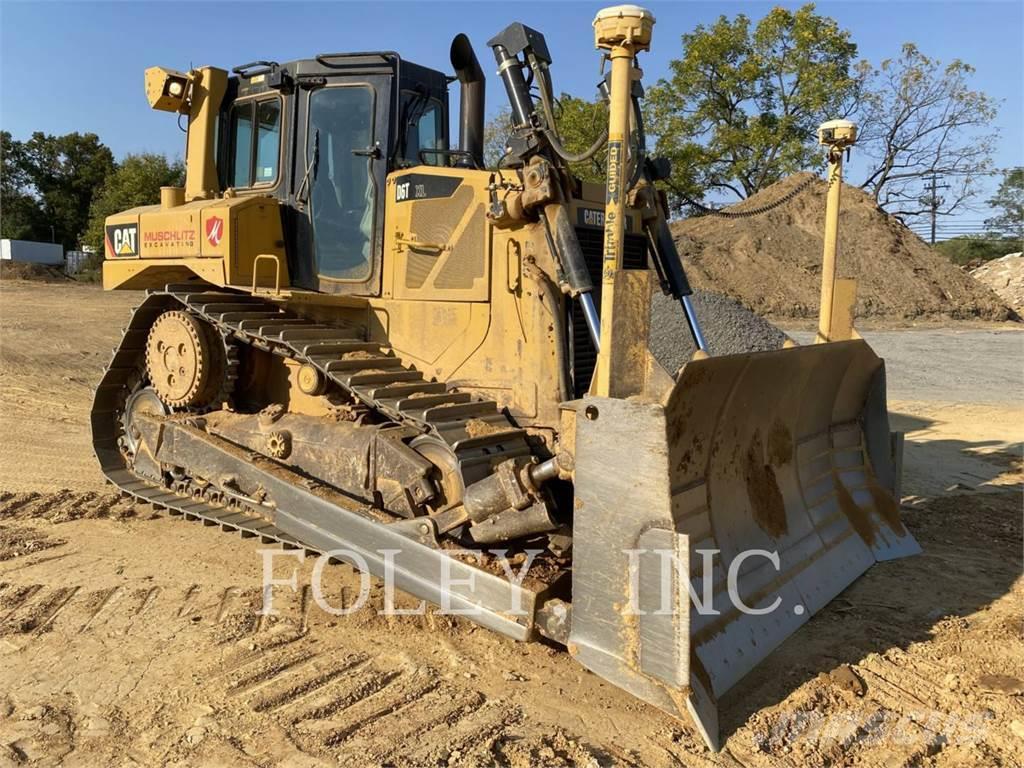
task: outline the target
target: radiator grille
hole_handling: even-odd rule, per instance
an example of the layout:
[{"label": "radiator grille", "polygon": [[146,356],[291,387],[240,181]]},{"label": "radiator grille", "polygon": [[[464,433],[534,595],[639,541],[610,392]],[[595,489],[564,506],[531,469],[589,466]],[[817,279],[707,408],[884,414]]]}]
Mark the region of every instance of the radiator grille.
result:
[{"label": "radiator grille", "polygon": [[442,289],[464,289],[473,288],[477,279],[483,277],[485,272],[486,224],[484,205],[480,203],[472,214],[472,218],[454,246],[452,251],[434,280],[435,287]]},{"label": "radiator grille", "polygon": [[[581,397],[588,391],[596,364],[596,351],[592,345],[582,311],[572,301],[570,310],[571,316],[569,326],[572,333],[572,358],[571,363],[575,397]],[[576,232],[594,287],[593,297],[596,305],[600,310],[603,248],[603,230],[596,228],[577,227]],[[626,233],[624,237],[624,267],[630,269],[641,269],[647,267],[647,241],[645,235]]]},{"label": "radiator grille", "polygon": [[473,203],[474,191],[467,185],[463,185],[449,198],[440,197],[414,201],[412,205],[410,230],[420,241],[442,244],[449,243],[454,230],[466,211]]},{"label": "radiator grille", "polygon": [[[463,186],[450,198],[428,199],[412,203],[410,234],[421,242],[442,245],[451,245],[452,249],[443,265],[433,277],[433,287],[440,289],[471,289],[485,273],[486,218],[483,203],[473,207],[474,192],[470,186]],[[440,256],[437,252],[413,248],[409,248],[405,284],[408,289],[421,289],[440,262]],[[451,240],[457,227],[467,214],[471,219],[456,241]]]},{"label": "radiator grille", "polygon": [[434,252],[428,252],[409,249],[407,256],[406,279],[406,287],[412,289],[420,289],[437,262],[438,254]]}]

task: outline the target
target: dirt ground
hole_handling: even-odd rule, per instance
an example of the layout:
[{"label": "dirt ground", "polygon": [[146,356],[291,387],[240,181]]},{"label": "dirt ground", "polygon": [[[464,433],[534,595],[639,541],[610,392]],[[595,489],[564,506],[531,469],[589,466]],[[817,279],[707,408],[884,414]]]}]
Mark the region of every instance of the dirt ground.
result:
[{"label": "dirt ground", "polygon": [[[1019,388],[1002,396],[942,402],[929,387],[901,387],[893,405],[898,426],[908,430],[903,515],[925,554],[876,566],[784,644],[721,702],[724,751],[707,752],[694,730],[589,674],[557,648],[516,643],[438,615],[385,618],[375,613],[383,598],[376,586],[369,604],[349,617],[334,617],[318,609],[307,591],[313,561],[301,565],[297,592],[278,587],[274,598],[281,615],[258,619],[261,544],[125,503],[105,490],[89,453],[87,418],[90,388],[138,297],[72,285],[5,282],[0,287],[0,765],[408,765],[895,766],[1017,766],[1024,751],[1024,581],[1021,576],[1024,415]],[[349,568],[336,565],[325,576],[329,600],[351,600],[360,580]],[[996,368],[1019,381],[1022,360],[976,359],[961,364]],[[898,355],[889,358],[890,373],[901,366]]]}]

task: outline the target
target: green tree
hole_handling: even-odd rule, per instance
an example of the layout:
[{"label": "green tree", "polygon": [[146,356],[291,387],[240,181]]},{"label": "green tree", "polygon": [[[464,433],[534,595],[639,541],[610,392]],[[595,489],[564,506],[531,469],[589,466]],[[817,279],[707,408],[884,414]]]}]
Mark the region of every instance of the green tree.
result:
[{"label": "green tree", "polygon": [[37,228],[41,226],[42,212],[37,201],[31,193],[30,168],[24,142],[14,140],[10,132],[4,131],[0,133],[0,237],[15,239],[32,239]]},{"label": "green tree", "polygon": [[67,250],[77,245],[86,227],[92,197],[114,167],[113,153],[94,134],[71,133],[60,137],[37,132],[26,142],[15,141],[6,131],[2,136],[4,164],[3,172],[4,233],[16,234],[22,239],[61,242]]},{"label": "green tree", "polygon": [[184,167],[180,161],[170,161],[162,154],[143,153],[127,155],[114,172],[110,174],[92,201],[89,213],[88,229],[83,239],[85,243],[97,249],[98,254],[103,252],[104,220],[111,215],[138,206],[159,203],[161,186],[179,186],[183,183]]},{"label": "green tree", "polygon": [[1024,250],[1024,167],[1019,166],[1005,172],[1004,177],[995,195],[987,201],[989,206],[999,212],[997,215],[986,220],[985,224],[994,233],[1015,239],[1017,249]]},{"label": "green tree", "polygon": [[[858,116],[860,131],[857,152],[872,161],[862,186],[888,212],[906,219],[931,214],[934,206],[937,215],[948,215],[959,209],[968,207],[978,191],[978,177],[990,171],[992,150],[997,134],[991,127],[997,111],[993,98],[968,86],[975,70],[959,59],[946,64],[923,54],[913,43],[905,43],[898,58],[885,60],[875,69],[863,61],[858,67],[864,84]],[[939,178],[944,187],[942,197],[933,201],[929,188],[933,176]]]},{"label": "green tree", "polygon": [[484,130],[484,163],[486,168],[492,169],[496,168],[500,160],[505,153],[506,141],[512,130],[511,119],[511,109],[505,105],[497,114],[485,123]]},{"label": "green tree", "polygon": [[[554,117],[563,146],[570,154],[579,154],[588,149],[607,129],[607,110],[602,101],[592,102],[563,93],[556,102],[554,109]],[[484,126],[484,156],[486,168],[495,168],[505,152],[506,141],[512,130],[510,109],[506,105]],[[573,172],[583,180],[604,183],[606,160],[605,152],[600,151],[589,160],[571,165]]]},{"label": "green tree", "polygon": [[777,7],[754,25],[743,13],[731,20],[723,16],[709,26],[699,25],[693,32],[682,35],[683,56],[670,62],[671,75],[648,90],[646,112],[649,131],[657,136],[656,153],[673,162],[672,186],[696,201],[711,191],[745,198],[791,173],[820,164],[822,155],[815,143],[816,127],[825,120],[847,116],[855,106],[860,84],[852,67],[857,47],[833,19],[816,14],[813,3],[794,11]]},{"label": "green tree", "polygon": [[[562,93],[555,105],[555,119],[561,142],[566,151],[574,155],[581,154],[591,147],[608,129],[608,110],[603,101],[590,101]],[[603,184],[606,176],[607,152],[602,149],[589,159],[569,165],[574,174],[584,181]]]},{"label": "green tree", "polygon": [[971,235],[955,237],[936,243],[933,248],[954,263],[961,266],[975,264],[1003,256],[1021,248],[1020,240],[996,236],[984,236]]}]

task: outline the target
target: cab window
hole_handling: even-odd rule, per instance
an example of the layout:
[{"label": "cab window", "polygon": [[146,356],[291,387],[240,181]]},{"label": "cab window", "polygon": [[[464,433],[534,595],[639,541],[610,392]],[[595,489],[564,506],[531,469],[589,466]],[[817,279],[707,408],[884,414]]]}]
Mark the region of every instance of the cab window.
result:
[{"label": "cab window", "polygon": [[230,125],[231,125],[231,140],[233,148],[232,167],[230,175],[232,187],[250,187],[251,165],[252,134],[251,103],[240,107],[236,106],[232,109]]},{"label": "cab window", "polygon": [[310,178],[310,214],[313,230],[313,244],[318,273],[321,277],[339,281],[362,282],[369,278],[372,270],[372,242],[374,227],[376,189],[372,171],[372,150],[374,143],[374,92],[367,85],[329,86],[312,92],[309,103],[309,121],[306,157]]},{"label": "cab window", "polygon": [[446,150],[443,126],[443,110],[441,102],[435,99],[426,97],[421,94],[405,92],[403,114],[406,126],[405,142],[402,157],[406,164],[413,165],[419,164],[440,165],[446,164],[446,156],[433,152],[424,152],[421,158],[421,150]]},{"label": "cab window", "polygon": [[279,99],[250,100],[234,105],[231,110],[229,123],[230,127],[231,165],[228,176],[232,187],[249,187],[273,184],[277,181],[280,152],[281,105]]}]

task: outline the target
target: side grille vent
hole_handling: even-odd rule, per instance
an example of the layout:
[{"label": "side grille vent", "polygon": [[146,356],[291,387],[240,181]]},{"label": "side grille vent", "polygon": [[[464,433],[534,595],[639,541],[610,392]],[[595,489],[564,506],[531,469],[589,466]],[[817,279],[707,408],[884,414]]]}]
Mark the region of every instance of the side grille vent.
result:
[{"label": "side grille vent", "polygon": [[438,252],[432,249],[418,249],[414,246],[409,248],[405,282],[405,288],[472,289],[478,279],[485,275],[486,243],[486,220],[483,203],[473,206],[474,192],[469,186],[463,186],[450,198],[428,199],[412,203],[410,233],[417,241],[433,245],[451,245],[451,251]]}]

